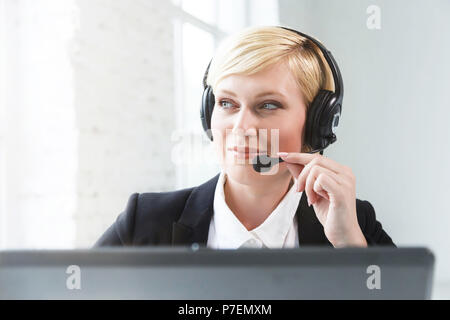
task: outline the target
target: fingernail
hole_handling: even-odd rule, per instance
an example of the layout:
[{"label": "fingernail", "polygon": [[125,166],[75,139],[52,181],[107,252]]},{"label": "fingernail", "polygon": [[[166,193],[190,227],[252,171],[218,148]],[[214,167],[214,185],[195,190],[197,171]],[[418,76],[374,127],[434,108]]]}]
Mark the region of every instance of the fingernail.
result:
[{"label": "fingernail", "polygon": [[276,154],[280,157],[285,157],[289,154],[286,152],[279,152]]},{"label": "fingernail", "polygon": [[308,205],[310,208],[311,205],[309,199],[308,200]]}]

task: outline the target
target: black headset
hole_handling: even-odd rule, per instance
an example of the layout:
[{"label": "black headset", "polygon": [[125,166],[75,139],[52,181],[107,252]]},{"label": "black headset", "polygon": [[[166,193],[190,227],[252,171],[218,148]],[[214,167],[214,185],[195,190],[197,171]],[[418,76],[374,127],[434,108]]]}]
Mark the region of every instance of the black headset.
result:
[{"label": "black headset", "polygon": [[[322,155],[324,149],[336,141],[336,131],[341,113],[343,96],[343,82],[339,68],[331,53],[318,41],[311,37],[298,31],[284,27],[279,27],[296,33],[312,41],[321,51],[330,67],[333,76],[335,88],[334,92],[327,90],[320,90],[313,100],[307,112],[304,144],[308,144],[312,149],[309,153],[313,153],[320,152]],[[213,140],[211,130],[211,118],[215,102],[215,99],[212,88],[206,82],[210,65],[212,60],[209,63],[203,78],[203,86],[204,88],[200,112],[200,116],[203,128],[205,132],[211,141]]]}]

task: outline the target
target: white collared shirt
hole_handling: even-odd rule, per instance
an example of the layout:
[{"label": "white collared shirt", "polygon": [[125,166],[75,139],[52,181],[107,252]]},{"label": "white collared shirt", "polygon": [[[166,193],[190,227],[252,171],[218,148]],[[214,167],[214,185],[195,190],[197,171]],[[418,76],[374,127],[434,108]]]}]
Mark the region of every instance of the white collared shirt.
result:
[{"label": "white collared shirt", "polygon": [[207,247],[217,249],[236,249],[241,247],[293,248],[299,247],[298,238],[297,220],[295,214],[301,198],[302,192],[295,192],[295,184],[291,186],[288,192],[283,198],[274,210],[261,225],[249,231],[244,226],[229,208],[225,201],[224,186],[227,177],[223,170],[219,176],[215,191],[213,207],[214,213],[210,223],[208,236]]}]

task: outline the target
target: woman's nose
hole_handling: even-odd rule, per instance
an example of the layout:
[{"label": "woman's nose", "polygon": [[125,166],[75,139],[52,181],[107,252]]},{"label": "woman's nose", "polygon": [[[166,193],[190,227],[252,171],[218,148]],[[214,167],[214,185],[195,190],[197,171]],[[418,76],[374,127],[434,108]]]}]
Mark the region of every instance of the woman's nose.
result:
[{"label": "woman's nose", "polygon": [[253,136],[257,136],[257,131],[258,119],[252,113],[249,109],[250,108],[242,107],[234,121],[232,133],[238,135]]}]

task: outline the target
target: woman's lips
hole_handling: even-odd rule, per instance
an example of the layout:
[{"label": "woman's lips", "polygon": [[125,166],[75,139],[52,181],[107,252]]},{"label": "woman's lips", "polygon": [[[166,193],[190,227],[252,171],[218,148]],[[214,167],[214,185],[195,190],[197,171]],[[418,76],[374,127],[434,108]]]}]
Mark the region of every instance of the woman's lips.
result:
[{"label": "woman's lips", "polygon": [[265,154],[262,152],[240,152],[233,150],[229,151],[232,153],[235,158],[241,159],[245,159],[252,158],[258,155],[259,154]]},{"label": "woman's lips", "polygon": [[266,154],[266,152],[264,151],[258,151],[254,149],[244,148],[239,148],[236,147],[232,148],[228,148],[228,150],[235,158],[240,159],[244,159],[253,158],[258,155],[261,154]]}]

